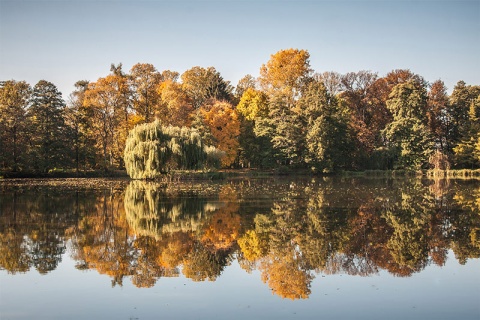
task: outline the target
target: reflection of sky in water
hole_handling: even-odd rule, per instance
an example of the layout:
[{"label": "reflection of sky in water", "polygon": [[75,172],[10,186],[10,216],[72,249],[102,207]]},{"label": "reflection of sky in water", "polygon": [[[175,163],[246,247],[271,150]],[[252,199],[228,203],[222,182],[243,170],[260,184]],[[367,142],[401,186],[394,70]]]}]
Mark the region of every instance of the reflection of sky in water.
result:
[{"label": "reflection of sky in water", "polygon": [[318,274],[312,283],[310,298],[303,300],[288,300],[272,294],[268,286],[261,281],[259,271],[254,271],[250,274],[241,269],[235,260],[216,281],[194,282],[181,275],[177,278],[160,278],[153,288],[137,288],[129,281],[124,281],[122,287],[111,287],[110,278],[93,270],[81,271],[75,269],[75,262],[66,253],[57,269],[43,276],[34,270],[25,274],[9,275],[4,271],[0,271],[0,301],[1,319],[157,319],[187,318],[210,319],[293,319],[465,319],[477,319],[480,315],[480,259],[470,260],[462,267],[450,250],[445,267],[431,265],[407,278],[395,277],[383,270],[376,275],[364,277],[341,274],[327,275]]}]

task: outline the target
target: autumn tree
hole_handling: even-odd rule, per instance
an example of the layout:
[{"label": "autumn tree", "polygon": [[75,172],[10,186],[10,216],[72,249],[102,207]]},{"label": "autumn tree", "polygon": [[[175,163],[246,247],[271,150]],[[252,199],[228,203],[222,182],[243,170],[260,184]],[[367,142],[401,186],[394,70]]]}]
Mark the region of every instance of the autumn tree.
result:
[{"label": "autumn tree", "polygon": [[197,66],[184,72],[181,76],[182,84],[182,88],[192,102],[194,109],[197,109],[205,103],[208,99],[212,99],[230,101],[232,96],[233,87],[230,85],[229,81],[225,81],[218,71],[213,67],[204,68]]},{"label": "autumn tree", "polygon": [[307,50],[291,49],[281,50],[271,56],[268,62],[262,65],[260,72],[259,82],[262,89],[266,91],[269,96],[280,95],[286,98],[287,107],[292,107],[293,103],[300,95],[302,90],[309,78],[311,72],[309,59],[310,55]]},{"label": "autumn tree", "polygon": [[29,104],[32,91],[31,87],[24,81],[19,82],[11,80],[0,83],[0,150],[1,148],[0,157],[1,168],[8,168],[15,172],[19,170],[25,155],[27,138],[28,127],[26,113],[27,108]]},{"label": "autumn tree", "polygon": [[311,71],[309,61],[309,54],[307,50],[291,49],[287,49],[278,52],[271,56],[269,61],[261,67],[259,81],[260,86],[268,96],[269,101],[268,116],[255,120],[255,134],[260,137],[265,137],[269,139],[276,154],[276,158],[284,164],[289,165],[293,164],[298,166],[302,161],[302,155],[304,147],[300,115],[294,110],[297,101],[310,78]]},{"label": "autumn tree", "polygon": [[313,79],[318,82],[323,83],[327,91],[330,95],[335,96],[340,93],[344,90],[344,88],[342,84],[342,76],[340,73],[332,71],[325,71],[327,72],[320,73],[316,73],[313,75]]},{"label": "autumn tree", "polygon": [[231,104],[227,102],[215,101],[212,106],[205,106],[200,110],[205,123],[213,139],[213,145],[220,150],[225,151],[225,156],[222,160],[222,166],[227,167],[233,164],[237,155],[239,145],[237,139],[240,133],[240,124],[237,113]]},{"label": "autumn tree", "polygon": [[301,90],[309,76],[311,72],[310,65],[310,55],[307,50],[291,49],[287,49],[285,50],[281,50],[270,56],[270,60],[260,68],[260,77],[259,79],[261,87],[270,95],[278,93],[287,97],[287,103],[289,104],[293,102],[293,100],[299,97]]},{"label": "autumn tree", "polygon": [[104,78],[100,78],[95,82],[89,84],[85,94],[83,103],[92,122],[92,126],[97,142],[97,150],[99,150],[103,161],[102,166],[105,171],[114,166],[123,167],[123,153],[126,137],[132,125],[129,121],[129,90],[126,76],[117,68],[112,69],[112,73]]},{"label": "autumn tree", "polygon": [[192,114],[194,110],[192,102],[185,91],[182,89],[182,85],[171,80],[167,80],[158,85],[157,91],[160,97],[159,105],[157,106],[156,117],[164,123],[164,124],[176,126],[190,126],[192,118]]},{"label": "autumn tree", "polygon": [[247,88],[243,93],[237,106],[236,109],[240,117],[240,134],[238,139],[239,143],[239,161],[242,166],[251,167],[262,167],[270,165],[272,160],[272,147],[269,138],[265,136],[257,136],[254,131],[256,119],[263,119],[268,117],[268,96],[262,91],[256,90],[252,88]]},{"label": "autumn tree", "polygon": [[27,115],[31,123],[30,158],[34,170],[45,173],[54,168],[63,167],[66,161],[66,149],[64,113],[65,104],[61,94],[53,83],[41,79],[34,87],[32,95],[31,105],[28,110]]},{"label": "autumn tree", "polygon": [[436,149],[445,154],[451,154],[452,150],[452,147],[450,139],[451,131],[451,118],[449,101],[446,87],[442,80],[437,80],[432,84],[428,93],[427,108],[428,127],[433,136],[435,141]]},{"label": "autumn tree", "polygon": [[235,95],[236,101],[239,101],[247,89],[255,89],[256,87],[257,80],[252,75],[248,74],[243,77],[239,80],[235,89]]},{"label": "autumn tree", "polygon": [[366,161],[372,154],[377,144],[380,133],[384,126],[376,120],[380,117],[378,108],[372,102],[370,98],[371,90],[378,77],[377,74],[369,71],[362,70],[358,72],[350,72],[340,77],[343,90],[340,95],[345,102],[350,112],[350,124],[355,133],[356,147],[354,156],[358,166]]},{"label": "autumn tree", "polygon": [[154,119],[154,110],[159,101],[159,97],[157,92],[157,88],[162,79],[161,75],[152,64],[144,63],[136,63],[131,69],[129,74],[133,91],[133,106],[137,114],[142,117],[144,122],[149,123]]},{"label": "autumn tree", "polygon": [[180,74],[178,72],[169,70],[165,70],[161,72],[161,77],[162,81],[168,81],[177,82],[179,78]]}]

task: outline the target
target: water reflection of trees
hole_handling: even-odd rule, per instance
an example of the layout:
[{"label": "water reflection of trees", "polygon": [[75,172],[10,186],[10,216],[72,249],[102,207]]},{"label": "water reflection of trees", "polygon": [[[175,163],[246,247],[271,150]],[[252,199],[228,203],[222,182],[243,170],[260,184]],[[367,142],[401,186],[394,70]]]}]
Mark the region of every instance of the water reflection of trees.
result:
[{"label": "water reflection of trees", "polygon": [[293,299],[308,298],[312,279],[319,273],[328,274],[346,273],[352,275],[366,276],[385,270],[397,276],[410,276],[431,264],[444,265],[450,248],[460,263],[480,256],[480,189],[478,185],[455,182],[396,179],[392,180],[334,180],[323,179],[275,184],[270,181],[235,181],[211,187],[191,188],[187,186],[168,187],[164,185],[134,181],[124,190],[110,190],[67,192],[60,190],[42,190],[31,192],[18,189],[3,191],[0,206],[0,267],[12,273],[25,272],[33,267],[42,273],[55,269],[67,247],[67,242],[71,244],[71,255],[77,262],[77,269],[93,269],[112,278],[112,285],[121,285],[127,276],[137,287],[152,287],[160,277],[175,277],[181,274],[195,281],[215,280],[235,258],[247,273],[258,269],[262,280],[279,296]]},{"label": "water reflection of trees", "polygon": [[78,199],[86,199],[85,194],[80,195],[79,192],[60,192],[54,189],[33,190],[27,191],[19,188],[1,190],[0,213],[0,267],[11,273],[28,272],[33,266],[39,273],[44,274],[55,269],[61,260],[66,248],[66,242],[68,229],[75,224],[78,216]]}]

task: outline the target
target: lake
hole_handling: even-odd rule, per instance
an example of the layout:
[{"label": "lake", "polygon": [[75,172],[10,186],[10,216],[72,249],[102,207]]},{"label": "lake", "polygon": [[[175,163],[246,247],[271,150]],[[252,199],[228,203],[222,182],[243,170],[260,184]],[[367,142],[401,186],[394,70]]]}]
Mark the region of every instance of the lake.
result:
[{"label": "lake", "polygon": [[480,319],[480,182],[471,180],[432,180],[412,178],[289,178],[270,177],[256,179],[233,179],[217,182],[180,182],[158,183],[136,181],[108,184],[51,184],[40,181],[19,184],[0,182],[0,319],[309,319]]}]

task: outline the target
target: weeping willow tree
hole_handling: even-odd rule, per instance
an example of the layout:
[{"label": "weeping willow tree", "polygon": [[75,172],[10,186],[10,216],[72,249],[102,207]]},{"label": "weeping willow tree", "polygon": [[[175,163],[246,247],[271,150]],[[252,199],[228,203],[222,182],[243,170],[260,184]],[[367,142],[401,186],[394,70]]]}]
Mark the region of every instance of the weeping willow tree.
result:
[{"label": "weeping willow tree", "polygon": [[213,147],[204,145],[200,135],[196,130],[190,128],[182,127],[162,126],[159,120],[151,123],[138,125],[131,130],[127,139],[124,155],[125,167],[130,177],[134,179],[154,179],[164,173],[174,170],[197,170],[215,168],[219,167],[223,152]]}]

